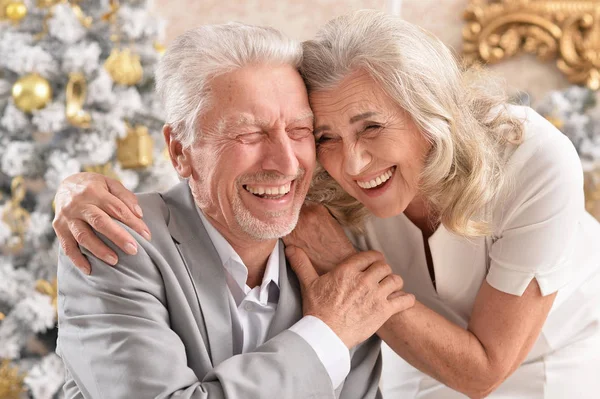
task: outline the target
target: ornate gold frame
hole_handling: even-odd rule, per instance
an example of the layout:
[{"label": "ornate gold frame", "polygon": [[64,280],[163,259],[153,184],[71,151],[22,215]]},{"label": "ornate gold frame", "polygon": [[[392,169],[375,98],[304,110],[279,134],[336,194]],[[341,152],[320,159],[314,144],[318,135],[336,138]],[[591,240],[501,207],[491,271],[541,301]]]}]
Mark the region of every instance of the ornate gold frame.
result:
[{"label": "ornate gold frame", "polygon": [[469,65],[479,62],[494,63],[523,52],[536,54],[541,60],[557,59],[557,66],[572,83],[583,84],[594,90],[600,89],[600,0],[471,0],[464,16],[466,24],[463,30],[464,47],[463,52],[465,62]]}]

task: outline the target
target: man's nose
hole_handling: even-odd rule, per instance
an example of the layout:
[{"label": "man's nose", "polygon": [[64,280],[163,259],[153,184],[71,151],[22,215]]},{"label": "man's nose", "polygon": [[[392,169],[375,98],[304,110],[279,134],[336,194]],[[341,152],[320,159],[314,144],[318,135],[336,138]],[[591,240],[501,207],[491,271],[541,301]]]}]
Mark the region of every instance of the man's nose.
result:
[{"label": "man's nose", "polygon": [[277,134],[269,143],[262,166],[264,170],[269,170],[276,171],[287,176],[293,176],[298,173],[299,163],[294,148],[294,142],[289,137],[285,131],[284,131]]},{"label": "man's nose", "polygon": [[361,143],[353,142],[355,143],[345,143],[343,149],[344,165],[344,169],[347,174],[351,176],[357,176],[367,169],[372,160],[372,156]]}]

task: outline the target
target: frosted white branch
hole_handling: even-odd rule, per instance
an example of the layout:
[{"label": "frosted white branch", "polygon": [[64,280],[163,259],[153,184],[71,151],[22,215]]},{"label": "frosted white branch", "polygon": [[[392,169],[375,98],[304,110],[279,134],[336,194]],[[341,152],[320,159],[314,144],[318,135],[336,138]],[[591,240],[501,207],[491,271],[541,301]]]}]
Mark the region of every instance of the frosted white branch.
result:
[{"label": "frosted white branch", "polygon": [[82,72],[87,76],[91,76],[92,73],[102,65],[98,63],[101,52],[101,48],[97,42],[82,42],[68,48],[63,57],[62,68],[63,72],[67,74],[73,72]]},{"label": "frosted white branch", "polygon": [[60,388],[65,378],[65,370],[62,361],[55,353],[51,353],[43,358],[41,362],[34,366],[28,373],[24,381],[32,395],[34,399],[52,399],[54,395]]},{"label": "frosted white branch", "polygon": [[35,143],[26,141],[13,141],[8,144],[2,158],[1,169],[3,173],[11,177],[22,175],[29,176],[35,175],[40,170],[40,160],[37,153]]},{"label": "frosted white branch", "polygon": [[67,44],[73,44],[79,41],[86,35],[87,31],[83,26],[73,11],[72,7],[68,4],[60,4],[55,6],[53,10],[54,17],[48,21],[48,26],[50,35]]},{"label": "frosted white branch", "polygon": [[54,151],[49,157],[47,163],[47,170],[44,176],[48,187],[54,190],[59,186],[60,182],[70,175],[77,173],[81,170],[81,165],[78,161],[62,151]]},{"label": "frosted white branch", "polygon": [[29,122],[27,116],[21,111],[11,102],[4,108],[4,114],[0,120],[0,125],[8,131],[12,133],[24,133],[29,127]]},{"label": "frosted white branch", "polygon": [[57,132],[63,129],[67,126],[67,122],[65,114],[65,105],[61,102],[53,102],[42,110],[36,111],[33,114],[32,123],[36,126],[39,131],[49,133]]}]

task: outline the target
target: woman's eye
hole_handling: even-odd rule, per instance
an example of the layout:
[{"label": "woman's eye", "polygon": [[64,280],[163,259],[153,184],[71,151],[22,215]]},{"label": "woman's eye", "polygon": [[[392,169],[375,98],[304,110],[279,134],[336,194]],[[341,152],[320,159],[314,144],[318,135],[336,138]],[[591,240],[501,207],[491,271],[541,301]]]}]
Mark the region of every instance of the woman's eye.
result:
[{"label": "woman's eye", "polygon": [[317,145],[332,141],[332,138],[327,136],[323,136],[325,135],[318,137],[315,141]]},{"label": "woman's eye", "polygon": [[375,124],[370,124],[366,126],[365,126],[362,132],[359,133],[359,136],[372,137],[378,137],[381,130],[383,126]]}]

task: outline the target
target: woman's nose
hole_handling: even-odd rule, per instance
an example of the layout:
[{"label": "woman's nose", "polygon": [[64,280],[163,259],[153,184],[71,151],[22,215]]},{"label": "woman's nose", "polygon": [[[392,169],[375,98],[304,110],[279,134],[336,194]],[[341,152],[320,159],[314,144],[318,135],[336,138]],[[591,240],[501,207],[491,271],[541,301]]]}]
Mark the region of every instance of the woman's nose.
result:
[{"label": "woman's nose", "polygon": [[364,146],[359,143],[353,143],[344,145],[344,167],[345,171],[348,175],[355,176],[360,175],[368,166],[372,160],[372,156]]}]

